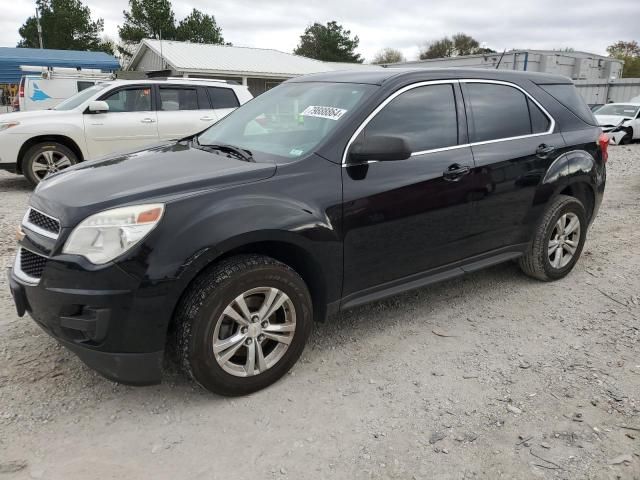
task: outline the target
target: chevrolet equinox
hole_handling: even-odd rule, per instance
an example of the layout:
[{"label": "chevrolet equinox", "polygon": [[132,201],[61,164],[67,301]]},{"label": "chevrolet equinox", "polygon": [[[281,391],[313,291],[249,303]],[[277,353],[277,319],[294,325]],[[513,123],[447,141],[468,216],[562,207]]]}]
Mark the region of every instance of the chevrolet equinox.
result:
[{"label": "chevrolet equinox", "polygon": [[45,330],[105,377],[124,383],[141,385],[160,382],[165,349],[174,352],[186,373],[207,389],[225,395],[242,395],[264,388],[283,376],[301,356],[314,321],[352,307],[516,258],[525,274],[543,281],[560,279],[572,270],[582,251],[589,226],[601,204],[606,179],[607,139],[569,79],[559,76],[523,72],[441,69],[383,69],[359,72],[333,72],[292,79],[253,100],[203,132],[151,148],[79,164],[47,177],[36,189],[18,232],[19,246],[9,284],[20,316],[27,312]]}]

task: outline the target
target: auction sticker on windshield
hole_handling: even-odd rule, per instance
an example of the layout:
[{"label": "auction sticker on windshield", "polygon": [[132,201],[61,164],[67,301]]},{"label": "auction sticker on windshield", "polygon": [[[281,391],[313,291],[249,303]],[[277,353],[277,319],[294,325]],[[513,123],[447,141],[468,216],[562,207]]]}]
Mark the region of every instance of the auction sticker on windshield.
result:
[{"label": "auction sticker on windshield", "polygon": [[327,119],[336,120],[340,119],[347,111],[347,110],[335,107],[323,106],[309,106],[300,114],[303,116],[323,118]]}]

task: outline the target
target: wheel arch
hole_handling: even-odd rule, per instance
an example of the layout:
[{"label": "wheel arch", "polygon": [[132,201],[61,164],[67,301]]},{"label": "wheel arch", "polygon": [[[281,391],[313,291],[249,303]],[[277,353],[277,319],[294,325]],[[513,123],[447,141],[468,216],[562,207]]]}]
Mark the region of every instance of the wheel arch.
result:
[{"label": "wheel arch", "polygon": [[35,136],[26,141],[21,147],[18,153],[16,168],[17,172],[21,174],[23,173],[23,163],[26,152],[32,147],[41,143],[52,142],[58,143],[72,150],[77,157],[79,162],[84,161],[84,155],[79,145],[70,136],[53,134],[51,135],[41,135]]},{"label": "wheel arch", "polygon": [[299,274],[307,285],[312,300],[314,321],[324,321],[327,315],[327,308],[328,298],[326,269],[317,261],[307,247],[295,235],[288,232],[280,232],[283,234],[274,238],[273,232],[269,234],[269,238],[257,238],[253,235],[245,235],[229,240],[217,248],[199,252],[186,262],[179,277],[176,287],[179,293],[173,297],[177,299],[170,308],[172,312],[169,322],[167,340],[172,339],[171,332],[175,331],[176,323],[176,311],[196,281],[210,269],[224,260],[238,255],[249,254],[263,255],[279,261],[289,266]]},{"label": "wheel arch", "polygon": [[595,193],[593,187],[587,182],[583,180],[578,180],[568,184],[559,194],[573,197],[578,199],[584,205],[587,216],[587,222],[590,223],[592,219],[595,207]]}]

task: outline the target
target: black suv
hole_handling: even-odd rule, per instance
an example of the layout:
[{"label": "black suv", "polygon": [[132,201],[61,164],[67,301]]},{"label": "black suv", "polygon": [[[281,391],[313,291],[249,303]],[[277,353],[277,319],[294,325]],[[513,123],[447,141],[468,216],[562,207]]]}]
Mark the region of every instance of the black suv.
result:
[{"label": "black suv", "polygon": [[124,383],[145,384],[160,382],[164,350],[175,351],[183,368],[206,389],[226,395],[245,394],[266,387],[287,372],[301,355],[314,321],[338,311],[516,258],[526,274],[541,280],[561,279],[574,267],[583,247],[589,225],[599,209],[605,186],[606,142],[591,112],[568,79],[552,75],[481,70],[378,70],[318,74],[290,80],[244,105],[222,121],[198,135],[142,151],[81,164],[48,178],[36,189],[18,234],[20,246],[9,280],[19,315],[29,312],[39,325],[104,376]]}]

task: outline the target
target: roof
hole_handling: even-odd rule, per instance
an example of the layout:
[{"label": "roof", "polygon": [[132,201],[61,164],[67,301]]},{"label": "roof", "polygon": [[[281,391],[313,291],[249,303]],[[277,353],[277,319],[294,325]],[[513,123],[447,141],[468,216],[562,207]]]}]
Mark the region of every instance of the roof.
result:
[{"label": "roof", "polygon": [[103,52],[76,51],[72,50],[40,49],[0,47],[0,84],[7,83],[17,83],[23,74],[19,67],[23,65],[80,68],[86,68],[99,69],[105,71],[113,71],[120,68],[118,60],[113,56]]},{"label": "roof", "polygon": [[411,78],[412,81],[424,81],[467,78],[468,79],[480,79],[504,81],[517,83],[524,80],[530,80],[539,84],[572,84],[571,80],[563,76],[537,72],[470,68],[384,68],[379,70],[357,71],[337,71],[314,74],[289,80],[289,82],[332,82],[359,83],[381,85],[387,81],[404,77]]},{"label": "roof", "polygon": [[173,70],[180,71],[245,75],[275,77],[290,77],[294,76],[340,69],[354,69],[381,68],[368,65],[330,62],[325,62],[272,49],[207,44],[173,41],[145,39],[139,44],[127,69],[134,70],[148,48],[162,58]]}]

